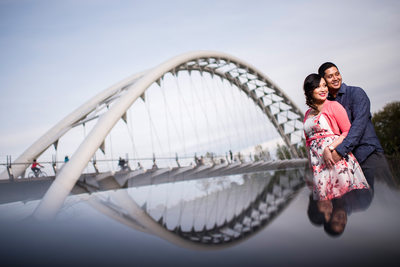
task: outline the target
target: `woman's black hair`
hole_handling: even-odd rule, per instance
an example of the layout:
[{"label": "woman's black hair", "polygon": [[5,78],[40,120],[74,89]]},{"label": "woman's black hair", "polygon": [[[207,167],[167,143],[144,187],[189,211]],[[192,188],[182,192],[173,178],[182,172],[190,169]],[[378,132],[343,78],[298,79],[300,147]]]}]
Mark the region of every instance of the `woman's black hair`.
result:
[{"label": "woman's black hair", "polygon": [[324,216],[325,215],[318,210],[317,201],[313,199],[313,195],[311,194],[310,193],[309,199],[309,203],[308,207],[307,212],[308,217],[311,223],[316,226],[321,226],[323,225],[325,221]]},{"label": "woman's black hair", "polygon": [[314,89],[318,88],[322,78],[319,74],[313,73],[309,75],[305,78],[305,79],[303,87],[305,98],[306,96],[306,104],[311,108],[315,110],[317,110],[317,106],[316,108],[314,101],[313,94]]}]

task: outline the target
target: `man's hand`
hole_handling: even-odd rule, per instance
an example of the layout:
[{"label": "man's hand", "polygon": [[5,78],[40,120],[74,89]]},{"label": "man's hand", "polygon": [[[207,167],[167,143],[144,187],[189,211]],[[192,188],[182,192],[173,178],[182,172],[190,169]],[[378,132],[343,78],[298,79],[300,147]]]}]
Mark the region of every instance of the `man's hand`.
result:
[{"label": "man's hand", "polygon": [[323,157],[326,164],[328,168],[332,168],[335,163],[334,159],[331,152],[328,147],[325,147],[325,148],[323,152]]},{"label": "man's hand", "polygon": [[335,151],[337,150],[335,150],[331,152],[331,155],[334,161],[334,163],[335,163],[341,160],[342,158],[342,156]]}]

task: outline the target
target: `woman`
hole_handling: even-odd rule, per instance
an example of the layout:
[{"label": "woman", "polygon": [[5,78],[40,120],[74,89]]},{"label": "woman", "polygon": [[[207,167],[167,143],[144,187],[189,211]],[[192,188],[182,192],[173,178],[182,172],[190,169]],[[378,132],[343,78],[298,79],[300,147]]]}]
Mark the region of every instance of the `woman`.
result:
[{"label": "woman", "polygon": [[[306,104],[311,108],[305,113],[304,128],[310,163],[312,168],[313,178],[313,196],[315,200],[329,200],[340,197],[346,193],[354,189],[367,189],[369,186],[366,180],[358,162],[352,153],[334,164],[331,153],[346,137],[351,125],[348,118],[345,109],[338,102],[327,100],[328,92],[325,80],[317,74],[311,74],[304,80],[304,92],[306,99]],[[331,159],[327,162],[324,161],[324,154]]]}]

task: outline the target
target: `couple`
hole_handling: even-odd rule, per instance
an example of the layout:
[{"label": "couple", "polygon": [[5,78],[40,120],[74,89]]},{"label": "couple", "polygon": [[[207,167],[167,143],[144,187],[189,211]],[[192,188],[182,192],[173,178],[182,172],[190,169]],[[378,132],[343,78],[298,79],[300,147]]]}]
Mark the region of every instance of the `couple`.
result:
[{"label": "couple", "polygon": [[342,77],[336,65],[330,62],[326,62],[319,67],[318,74],[311,74],[305,78],[303,89],[306,99],[306,104],[311,108],[305,113],[304,128],[311,167],[313,175],[312,190],[314,201],[330,201],[338,198],[355,189],[373,189],[374,176],[391,175],[387,162],[371,121],[370,101],[363,89],[342,83]]},{"label": "couple", "polygon": [[329,201],[314,201],[312,194],[310,195],[307,213],[309,219],[312,224],[316,226],[323,226],[325,232],[331,236],[340,236],[344,231],[348,220],[348,216],[356,212],[361,212],[368,209],[372,201],[373,195],[373,191],[369,189],[363,189],[359,190],[353,190],[341,197],[333,199]]}]

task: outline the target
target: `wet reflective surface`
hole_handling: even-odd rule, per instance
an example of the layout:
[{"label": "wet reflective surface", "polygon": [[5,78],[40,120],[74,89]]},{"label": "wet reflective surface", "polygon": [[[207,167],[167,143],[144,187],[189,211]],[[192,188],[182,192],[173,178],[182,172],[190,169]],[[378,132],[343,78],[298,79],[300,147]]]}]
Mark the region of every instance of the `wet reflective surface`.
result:
[{"label": "wet reflective surface", "polygon": [[324,214],[318,211],[325,210],[309,199],[310,191],[303,183],[305,172],[302,168],[283,171],[274,171],[244,175],[211,178],[132,188],[98,193],[70,196],[54,222],[35,221],[29,218],[39,201],[9,203],[0,205],[1,238],[0,245],[2,263],[33,266],[144,266],[294,266],[338,266],[397,266],[400,243],[400,193],[398,185],[375,179],[373,194],[361,191],[328,205],[328,209],[339,210],[337,217],[342,218],[339,211],[345,211],[347,222],[341,235],[333,236],[327,233],[322,222]]}]

